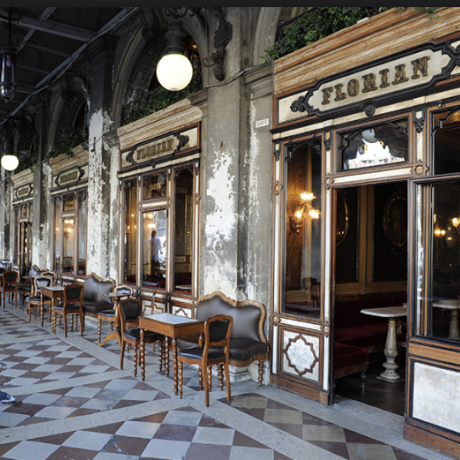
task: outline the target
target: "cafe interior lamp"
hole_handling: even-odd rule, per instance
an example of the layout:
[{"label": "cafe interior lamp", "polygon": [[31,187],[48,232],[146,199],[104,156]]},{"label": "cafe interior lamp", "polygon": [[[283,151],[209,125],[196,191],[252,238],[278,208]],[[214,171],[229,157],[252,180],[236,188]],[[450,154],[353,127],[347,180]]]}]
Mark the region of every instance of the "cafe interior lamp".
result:
[{"label": "cafe interior lamp", "polygon": [[5,8],[0,13],[3,18],[8,20],[8,44],[0,49],[0,95],[5,102],[8,102],[13,99],[15,95],[16,77],[16,50],[13,44],[13,21],[17,20],[22,16],[13,8]]},{"label": "cafe interior lamp", "polygon": [[306,217],[314,221],[320,219],[320,211],[312,206],[312,201],[316,199],[313,193],[304,192],[300,196],[301,200],[301,204],[296,210],[294,214],[290,219],[291,230],[298,234],[303,227],[304,221]]},{"label": "cafe interior lamp", "polygon": [[159,83],[166,89],[170,91],[179,91],[185,88],[191,81],[193,74],[193,68],[191,63],[185,54],[185,48],[183,42],[185,35],[183,30],[181,21],[177,19],[170,19],[168,26],[168,31],[166,34],[168,41],[168,45],[163,56],[158,63],[156,72]]},{"label": "cafe interior lamp", "polygon": [[13,171],[18,167],[19,163],[18,157],[14,155],[7,154],[2,156],[1,161],[1,165],[5,170],[9,171]]}]

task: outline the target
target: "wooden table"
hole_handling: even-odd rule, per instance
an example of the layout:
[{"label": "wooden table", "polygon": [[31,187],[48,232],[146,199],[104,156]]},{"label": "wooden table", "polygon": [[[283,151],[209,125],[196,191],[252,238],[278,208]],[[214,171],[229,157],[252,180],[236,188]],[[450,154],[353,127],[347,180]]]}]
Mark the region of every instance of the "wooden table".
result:
[{"label": "wooden table", "polygon": [[[55,304],[55,300],[59,298],[62,298],[64,293],[64,287],[62,286],[48,286],[46,287],[44,286],[40,288],[40,292],[42,296],[45,296],[51,298],[51,306],[49,307],[50,319],[51,317],[52,308],[53,308]],[[43,324],[43,308],[41,308],[41,320]]]},{"label": "wooden table", "polygon": [[460,307],[460,301],[455,299],[451,299],[453,300],[449,300],[439,301],[433,302],[433,307],[451,310],[451,316],[449,334],[449,338],[459,340],[458,314],[458,310]]},{"label": "wooden table", "polygon": [[398,355],[396,333],[396,317],[400,317],[407,316],[407,308],[400,306],[394,306],[392,307],[388,307],[365,309],[361,310],[361,313],[366,315],[389,318],[388,329],[384,353],[387,361],[382,365],[386,369],[378,378],[393,383],[398,382],[403,380],[396,371],[399,365],[395,363],[395,360]]},{"label": "wooden table", "polygon": [[204,321],[167,313],[153,315],[143,316],[139,317],[140,336],[141,340],[140,344],[141,366],[142,381],[145,379],[145,365],[144,330],[152,331],[166,336],[165,345],[165,366],[166,374],[169,375],[169,361],[168,357],[169,353],[169,337],[172,338],[173,368],[174,382],[174,391],[177,396],[178,388],[177,343],[176,338],[197,334],[203,334],[204,330]]}]

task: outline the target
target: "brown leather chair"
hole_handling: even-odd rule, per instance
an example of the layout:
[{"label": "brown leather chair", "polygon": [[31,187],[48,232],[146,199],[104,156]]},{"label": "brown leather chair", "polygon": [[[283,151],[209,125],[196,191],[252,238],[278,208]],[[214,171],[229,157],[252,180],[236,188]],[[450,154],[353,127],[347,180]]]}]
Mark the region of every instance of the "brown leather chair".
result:
[{"label": "brown leather chair", "polygon": [[[209,392],[212,387],[212,365],[218,365],[218,378],[220,390],[223,390],[223,384],[222,365],[225,370],[225,376],[227,391],[227,400],[231,401],[231,388],[229,374],[229,360],[230,340],[233,323],[233,317],[225,315],[218,315],[206,320],[204,327],[204,346],[187,348],[178,352],[179,374],[179,392],[182,399],[183,390],[183,363],[196,364],[200,366],[199,380],[200,388],[202,387],[202,380],[204,384],[206,406],[209,407]],[[209,381],[208,378],[208,370],[209,372]]]},{"label": "brown leather chair", "polygon": [[64,287],[64,301],[63,303],[52,308],[53,322],[53,333],[56,334],[56,315],[62,315],[64,319],[64,323],[65,337],[67,337],[67,316],[70,315],[72,320],[71,325],[71,331],[73,331],[73,321],[75,316],[76,328],[77,331],[77,324],[78,316],[80,319],[80,331],[83,336],[83,312],[82,308],[83,286],[82,284],[71,284]]},{"label": "brown leather chair", "polygon": [[15,306],[17,309],[18,287],[18,280],[19,274],[15,271],[7,271],[3,273],[3,284],[1,289],[3,296],[3,303],[4,309],[6,304],[6,294],[9,293],[10,295],[13,294],[15,299]]},{"label": "brown leather chair", "polygon": [[[134,376],[137,377],[137,365],[139,361],[138,356],[138,346],[140,343],[140,330],[139,326],[129,327],[137,322],[138,325],[138,319],[142,314],[142,302],[138,299],[131,298],[120,301],[118,318],[122,342],[121,343],[120,370],[123,369],[124,352],[126,343],[134,346]],[[163,335],[150,331],[145,331],[144,336],[144,343],[160,343],[160,360],[159,365],[160,371],[162,370],[163,358],[163,346],[165,338]],[[145,362],[141,358],[140,362]],[[144,352],[144,349],[139,351]],[[139,359],[141,357],[139,352]]]}]

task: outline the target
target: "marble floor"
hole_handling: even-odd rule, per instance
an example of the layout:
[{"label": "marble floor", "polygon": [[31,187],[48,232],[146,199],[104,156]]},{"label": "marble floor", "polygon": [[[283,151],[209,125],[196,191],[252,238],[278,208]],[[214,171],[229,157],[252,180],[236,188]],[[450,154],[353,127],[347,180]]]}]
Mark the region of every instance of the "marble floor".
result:
[{"label": "marble floor", "polygon": [[[66,339],[61,326],[53,335],[49,322],[42,328],[38,319],[29,323],[23,309],[8,304],[0,307],[0,389],[16,397],[16,404],[0,404],[0,458],[20,460],[167,460],[283,460],[290,459],[341,460],[440,460],[449,458],[403,440],[403,417],[340,396],[332,407],[327,407],[293,394],[268,386],[259,387],[254,381],[232,384],[232,401],[227,403],[225,395],[213,381],[210,407],[204,405],[204,393],[198,389],[198,376],[195,368],[184,367],[184,399],[174,396],[173,379],[158,371],[158,356],[150,346],[146,356],[146,382],[133,376],[132,351],[126,354],[123,372],[119,368],[119,349],[116,341],[109,342],[102,348],[97,345],[97,329],[88,324],[83,338],[79,333],[69,332]],[[104,324],[104,336],[110,331]]]}]

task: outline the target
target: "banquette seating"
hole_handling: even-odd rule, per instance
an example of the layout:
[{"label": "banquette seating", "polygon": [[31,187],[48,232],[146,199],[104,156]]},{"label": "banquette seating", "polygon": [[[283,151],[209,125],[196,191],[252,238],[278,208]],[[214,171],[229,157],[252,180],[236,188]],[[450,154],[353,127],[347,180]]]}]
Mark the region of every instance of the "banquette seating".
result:
[{"label": "banquette seating", "polygon": [[83,329],[84,331],[85,317],[88,316],[98,318],[98,314],[104,310],[113,309],[112,299],[103,295],[114,291],[116,282],[112,278],[103,279],[94,273],[91,273],[86,279],[83,284],[84,288],[82,301],[83,311]]},{"label": "banquette seating", "polygon": [[[360,372],[362,379],[362,389],[364,393],[365,373],[369,364],[369,353],[383,351],[385,345],[388,328],[388,318],[365,315],[360,312],[364,309],[403,305],[407,298],[405,293],[389,293],[382,295],[365,295],[341,297],[336,297],[335,310],[334,364],[334,379]],[[406,331],[404,327],[398,335],[398,342],[404,342]]]},{"label": "banquette seating", "polygon": [[[214,292],[212,294],[200,297],[197,304],[195,318],[206,321],[208,319],[217,315],[225,315],[233,317],[233,326],[230,341],[229,364],[238,367],[243,367],[248,366],[255,361],[259,361],[259,385],[262,385],[263,377],[264,361],[268,359],[269,349],[263,330],[265,317],[266,313],[263,305],[257,302],[249,300],[241,302],[237,302],[227,297],[222,292]],[[193,346],[198,346],[198,336],[191,336],[184,338],[177,338],[177,344],[180,351]]]}]

